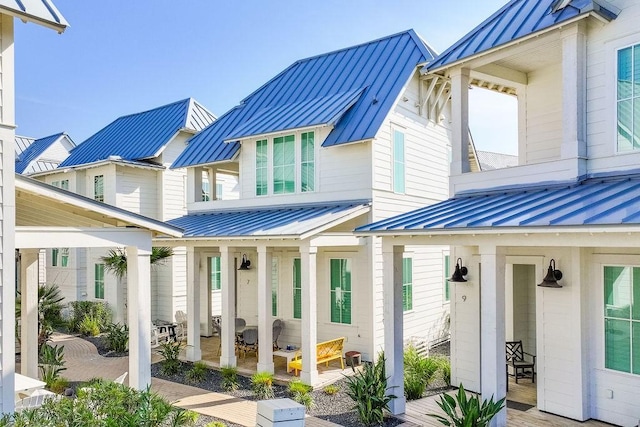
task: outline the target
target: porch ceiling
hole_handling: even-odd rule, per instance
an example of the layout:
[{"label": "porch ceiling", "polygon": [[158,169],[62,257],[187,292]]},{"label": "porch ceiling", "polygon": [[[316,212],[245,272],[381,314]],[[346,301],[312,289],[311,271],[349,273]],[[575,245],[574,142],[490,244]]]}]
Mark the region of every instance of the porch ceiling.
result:
[{"label": "porch ceiling", "polygon": [[576,183],[555,183],[530,187],[507,188],[459,195],[451,199],[382,221],[360,227],[355,231],[365,234],[427,234],[442,232],[461,234],[473,234],[483,230],[492,230],[496,232],[507,232],[511,229],[520,232],[545,232],[570,229],[576,232],[588,232],[596,227],[640,226],[640,175],[614,176],[587,179]]},{"label": "porch ceiling", "polygon": [[110,227],[132,227],[151,231],[153,235],[165,235],[179,238],[182,234],[180,229],[174,226],[120,209],[43,183],[27,177],[17,174],[15,178],[16,196],[16,227],[71,227],[76,228],[97,227],[101,228]]},{"label": "porch ceiling", "polygon": [[262,208],[238,210],[229,210],[187,215],[168,222],[184,230],[184,238],[191,240],[203,239],[232,240],[250,238],[295,238],[303,239],[313,236],[366,213],[370,211],[370,201],[349,201],[341,202],[286,206],[274,206]]}]

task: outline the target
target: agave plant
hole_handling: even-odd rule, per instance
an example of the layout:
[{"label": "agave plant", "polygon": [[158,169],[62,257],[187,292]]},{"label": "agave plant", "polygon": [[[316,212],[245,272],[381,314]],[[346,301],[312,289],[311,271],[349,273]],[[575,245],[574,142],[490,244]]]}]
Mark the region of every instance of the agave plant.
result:
[{"label": "agave plant", "polygon": [[445,416],[438,414],[427,414],[435,418],[443,424],[447,426],[462,427],[474,426],[475,427],[486,427],[490,422],[504,407],[505,397],[494,403],[493,395],[489,400],[485,400],[480,403],[480,399],[476,394],[468,399],[465,389],[461,383],[455,398],[446,394],[441,395],[441,400],[436,404],[445,412]]}]

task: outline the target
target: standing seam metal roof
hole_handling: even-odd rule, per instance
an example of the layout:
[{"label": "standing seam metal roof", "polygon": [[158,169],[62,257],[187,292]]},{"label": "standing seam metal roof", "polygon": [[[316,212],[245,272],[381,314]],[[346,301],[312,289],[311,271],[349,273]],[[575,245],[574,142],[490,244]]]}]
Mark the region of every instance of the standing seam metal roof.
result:
[{"label": "standing seam metal roof", "polygon": [[586,15],[591,12],[596,12],[608,20],[615,19],[616,13],[600,5],[597,1],[589,0],[573,0],[565,7],[554,12],[554,6],[558,0],[512,0],[453,45],[440,54],[436,59],[427,65],[428,72],[439,69],[461,60],[549,28],[582,15]]},{"label": "standing seam metal roof", "polygon": [[[402,88],[418,65],[434,59],[435,53],[411,30],[360,45],[297,61],[247,97],[236,107],[224,114],[214,123],[191,139],[188,146],[171,167],[183,167],[232,160],[241,146],[236,142],[225,142],[242,136],[257,135],[261,132],[273,132],[324,124],[335,125],[322,146],[330,146],[374,138],[380,126],[392,107]],[[319,104],[337,112],[330,118],[315,111]],[[359,93],[360,95],[353,105],[342,103],[344,99],[341,95]],[[279,113],[262,117],[268,111]]]},{"label": "standing seam metal roof", "polygon": [[34,141],[27,147],[22,152],[16,159],[15,164],[15,173],[23,173],[32,161],[36,159],[48,148],[65,134],[63,132],[57,134],[41,138]]},{"label": "standing seam metal roof", "polygon": [[640,225],[640,174],[623,177],[618,176],[612,177],[587,179],[578,183],[550,185],[546,187],[530,188],[523,187],[504,190],[498,190],[460,196],[429,206],[358,228],[356,231],[417,231],[492,228],[568,226],[613,225]]},{"label": "standing seam metal roof", "polygon": [[215,120],[215,116],[195,101],[189,98],[147,111],[121,117],[105,127],[76,147],[65,161],[61,163],[60,167],[76,166],[107,159],[111,156],[119,156],[123,159],[132,161],[152,158],[158,154],[178,131],[186,127],[198,131]]},{"label": "standing seam metal roof", "polygon": [[324,204],[320,203],[309,205],[271,207],[228,211],[222,211],[198,214],[192,214],[167,221],[168,223],[184,230],[184,238],[238,237],[255,237],[259,236],[300,235],[339,219],[345,218],[354,213],[368,209],[370,203],[366,201],[347,201],[342,203]]},{"label": "standing seam metal roof", "polygon": [[69,25],[68,23],[52,2],[48,0],[0,0],[0,9],[9,14],[23,19],[37,22],[56,29],[61,32]]}]

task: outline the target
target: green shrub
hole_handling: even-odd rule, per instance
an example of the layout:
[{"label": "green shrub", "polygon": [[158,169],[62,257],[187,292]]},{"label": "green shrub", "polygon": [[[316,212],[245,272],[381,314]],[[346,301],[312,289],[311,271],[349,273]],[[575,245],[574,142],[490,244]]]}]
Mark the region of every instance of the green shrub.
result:
[{"label": "green shrub", "polygon": [[288,392],[290,397],[295,401],[303,405],[309,410],[314,404],[312,395],[310,393],[313,389],[311,386],[304,383],[298,379],[294,379],[289,383],[288,388]]},{"label": "green shrub", "polygon": [[58,394],[62,394],[69,386],[69,382],[66,378],[60,377],[59,377],[48,385],[49,390],[53,392]]},{"label": "green shrub", "polygon": [[119,353],[123,353],[127,351],[129,338],[129,329],[127,325],[114,324],[112,323],[108,326],[106,340],[108,348],[113,351]]},{"label": "green shrub", "polygon": [[252,389],[255,395],[261,400],[270,399],[274,397],[273,384],[273,374],[266,372],[258,372],[252,376],[251,381],[252,385]]},{"label": "green shrub", "polygon": [[99,332],[103,332],[107,331],[108,325],[112,324],[112,314],[107,304],[103,302],[89,301],[74,301],[70,303],[72,311],[68,324],[69,330],[73,332],[78,332],[82,333],[80,326],[84,319],[88,316],[96,319],[98,326]]},{"label": "green shrub", "polygon": [[194,426],[198,414],[174,406],[148,389],[144,391],[140,391],[108,381],[97,381],[92,384],[90,388],[79,389],[77,399],[47,399],[41,408],[23,410],[10,415],[5,415],[0,425],[13,426],[75,426],[92,427],[115,426],[139,426],[150,427],[173,426]]},{"label": "green shrub", "polygon": [[159,353],[163,356],[164,360],[162,361],[161,368],[161,372],[165,375],[169,376],[174,375],[178,372],[180,366],[180,362],[178,358],[180,351],[182,347],[182,342],[169,342],[171,341],[162,343]]},{"label": "green shrub", "polygon": [[86,315],[84,319],[80,322],[79,329],[80,333],[87,336],[96,336],[100,334],[100,327],[98,319],[95,317],[90,315]]},{"label": "green shrub", "polygon": [[193,383],[197,383],[202,382],[205,378],[208,371],[208,367],[207,367],[206,363],[202,362],[203,361],[199,361],[194,363],[192,368],[186,373],[186,379]]},{"label": "green shrub", "polygon": [[450,360],[444,357],[437,357],[436,360],[439,366],[439,371],[441,372],[443,381],[449,386],[451,385],[451,369]]},{"label": "green shrub", "polygon": [[227,425],[225,423],[217,421],[207,423],[205,427],[227,427]]},{"label": "green shrub", "polygon": [[409,401],[421,398],[424,393],[427,386],[432,382],[442,365],[439,359],[431,357],[424,357],[419,354],[414,347],[410,346],[404,353],[404,381],[405,395]]},{"label": "green shrub", "polygon": [[56,383],[60,378],[60,373],[67,369],[64,365],[64,346],[55,346],[43,345],[40,351],[38,367],[39,367],[41,374],[41,379],[46,383],[46,387],[50,389],[52,385]]},{"label": "green shrub", "polygon": [[448,426],[461,427],[473,426],[476,427],[486,427],[495,416],[501,411],[504,406],[505,398],[500,399],[498,402],[494,402],[493,395],[489,401],[485,400],[480,403],[480,399],[476,394],[468,399],[465,389],[461,383],[458,392],[455,397],[445,394],[442,395],[440,401],[435,403],[445,412],[445,416],[437,414],[427,414],[435,418],[443,424]]},{"label": "green shrub", "polygon": [[338,386],[334,385],[327,385],[323,390],[324,393],[328,395],[333,395],[337,394],[340,390],[340,389]]},{"label": "green shrub", "polygon": [[347,394],[355,403],[354,409],[356,409],[361,422],[367,426],[381,424],[384,422],[385,411],[389,411],[389,402],[397,397],[388,393],[387,380],[385,369],[385,357],[382,353],[375,364],[371,363],[365,363],[362,370],[358,372],[353,376],[346,377],[347,381]]},{"label": "green shrub", "polygon": [[221,386],[224,390],[229,391],[233,391],[238,389],[239,385],[237,375],[237,371],[238,373],[237,367],[229,366],[222,366],[221,369],[222,379]]}]

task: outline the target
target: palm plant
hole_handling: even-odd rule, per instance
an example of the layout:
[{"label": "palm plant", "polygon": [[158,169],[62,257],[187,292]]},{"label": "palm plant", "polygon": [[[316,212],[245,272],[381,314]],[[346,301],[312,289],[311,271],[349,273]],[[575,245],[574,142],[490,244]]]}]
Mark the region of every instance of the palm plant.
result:
[{"label": "palm plant", "polygon": [[[106,256],[101,257],[101,261],[105,264],[105,269],[113,274],[119,280],[123,279],[127,271],[127,258],[126,251],[120,247],[115,249],[110,249]],[[150,257],[150,263],[152,266],[157,264],[173,255],[173,250],[168,247],[152,247],[152,251]]]},{"label": "palm plant", "polygon": [[[60,312],[63,307],[62,302],[64,298],[61,293],[59,287],[54,283],[42,285],[38,289],[38,339],[39,349],[49,339],[54,327],[60,320]],[[16,319],[21,317],[21,294],[18,292],[15,304]]]}]

